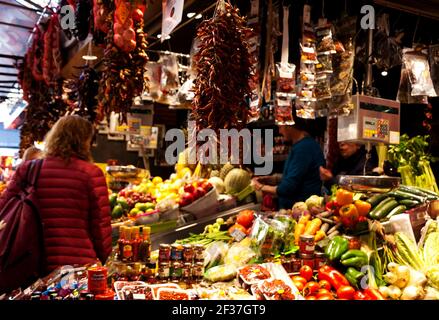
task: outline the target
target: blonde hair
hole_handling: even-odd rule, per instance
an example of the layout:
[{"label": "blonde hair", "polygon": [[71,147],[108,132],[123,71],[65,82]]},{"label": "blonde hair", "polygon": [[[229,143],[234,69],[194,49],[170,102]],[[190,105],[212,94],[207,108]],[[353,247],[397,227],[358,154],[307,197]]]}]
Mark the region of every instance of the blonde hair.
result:
[{"label": "blonde hair", "polygon": [[73,157],[88,161],[92,161],[90,146],[86,145],[87,141],[92,139],[94,132],[92,124],[84,118],[76,115],[69,115],[61,118],[56,122],[47,135],[45,139],[45,155],[48,156],[60,157],[68,162]]}]

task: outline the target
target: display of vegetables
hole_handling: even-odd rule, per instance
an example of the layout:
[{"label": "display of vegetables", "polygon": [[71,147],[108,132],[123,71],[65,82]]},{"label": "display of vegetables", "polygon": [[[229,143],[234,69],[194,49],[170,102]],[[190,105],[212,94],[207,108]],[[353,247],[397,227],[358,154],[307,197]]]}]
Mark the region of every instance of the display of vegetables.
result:
[{"label": "display of vegetables", "polygon": [[397,188],[389,192],[374,195],[367,200],[371,207],[369,214],[369,218],[376,220],[386,220],[395,215],[403,213],[413,208],[424,204],[429,201],[439,199],[439,195],[427,190],[418,187],[401,185]]},{"label": "display of vegetables", "polygon": [[245,98],[251,91],[249,84],[251,73],[252,65],[245,34],[247,27],[244,19],[239,14],[239,10],[224,1],[219,1],[213,18],[204,21],[197,27],[198,51],[194,57],[194,69],[197,75],[194,84],[195,96],[192,102],[193,115],[196,122],[197,130],[208,128],[215,130],[235,128],[240,129],[247,124],[248,112]]},{"label": "display of vegetables", "polygon": [[438,187],[430,166],[430,162],[435,160],[428,151],[430,136],[417,136],[410,138],[406,133],[400,137],[400,144],[390,146],[388,151],[389,157],[389,161],[398,171],[401,175],[402,181],[404,185],[421,187],[437,193],[439,193]]}]

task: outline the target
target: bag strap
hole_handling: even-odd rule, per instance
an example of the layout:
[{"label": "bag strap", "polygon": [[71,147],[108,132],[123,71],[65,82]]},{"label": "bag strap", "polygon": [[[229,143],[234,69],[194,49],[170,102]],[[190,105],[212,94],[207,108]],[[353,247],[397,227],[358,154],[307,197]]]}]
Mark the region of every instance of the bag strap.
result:
[{"label": "bag strap", "polygon": [[27,176],[26,179],[28,186],[32,186],[35,188],[37,187],[37,183],[42,165],[43,161],[43,159],[35,159],[37,160],[32,160],[27,172]]}]

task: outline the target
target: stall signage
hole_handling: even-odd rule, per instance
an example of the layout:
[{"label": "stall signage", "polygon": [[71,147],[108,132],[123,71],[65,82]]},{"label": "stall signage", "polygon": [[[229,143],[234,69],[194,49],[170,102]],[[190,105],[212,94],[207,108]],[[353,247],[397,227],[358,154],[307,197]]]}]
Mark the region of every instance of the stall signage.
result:
[{"label": "stall signage", "polygon": [[163,18],[162,23],[161,42],[163,42],[166,38],[182,20],[183,8],[184,4],[184,0],[162,0],[162,12]]}]

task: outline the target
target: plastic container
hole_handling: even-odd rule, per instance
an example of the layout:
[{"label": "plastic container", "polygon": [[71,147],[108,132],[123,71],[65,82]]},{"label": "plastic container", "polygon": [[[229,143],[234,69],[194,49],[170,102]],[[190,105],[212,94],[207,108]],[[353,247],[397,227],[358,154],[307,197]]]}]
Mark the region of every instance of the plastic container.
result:
[{"label": "plastic container", "polygon": [[218,200],[218,196],[215,188],[212,188],[207,194],[186,206],[181,208],[181,210],[190,213],[195,216],[195,218],[199,219],[209,215],[217,212]]},{"label": "plastic container", "polygon": [[159,288],[157,292],[158,301],[159,300],[190,300],[190,296],[188,292],[187,291],[182,289],[166,288]]},{"label": "plastic container", "polygon": [[[257,284],[263,280],[269,279],[273,276],[272,275],[269,270],[261,265],[248,265],[242,267],[238,269],[238,279],[240,284],[244,289],[248,290],[252,287],[250,286]],[[244,270],[247,270],[245,269],[249,269],[252,271],[247,275],[243,274]]]},{"label": "plastic container", "polygon": [[150,285],[127,285],[129,286],[124,286],[121,290],[121,300],[153,300],[153,296],[152,291]]},{"label": "plastic container", "polygon": [[151,287],[152,291],[153,298],[154,300],[158,300],[158,290],[162,288],[175,289],[181,289],[181,288],[178,284],[174,283],[165,283],[163,284],[154,284],[148,285]]},{"label": "plastic container", "polygon": [[124,287],[129,286],[134,286],[138,285],[145,286],[148,284],[142,281],[116,281],[113,286],[118,300],[122,300],[121,292]]}]

